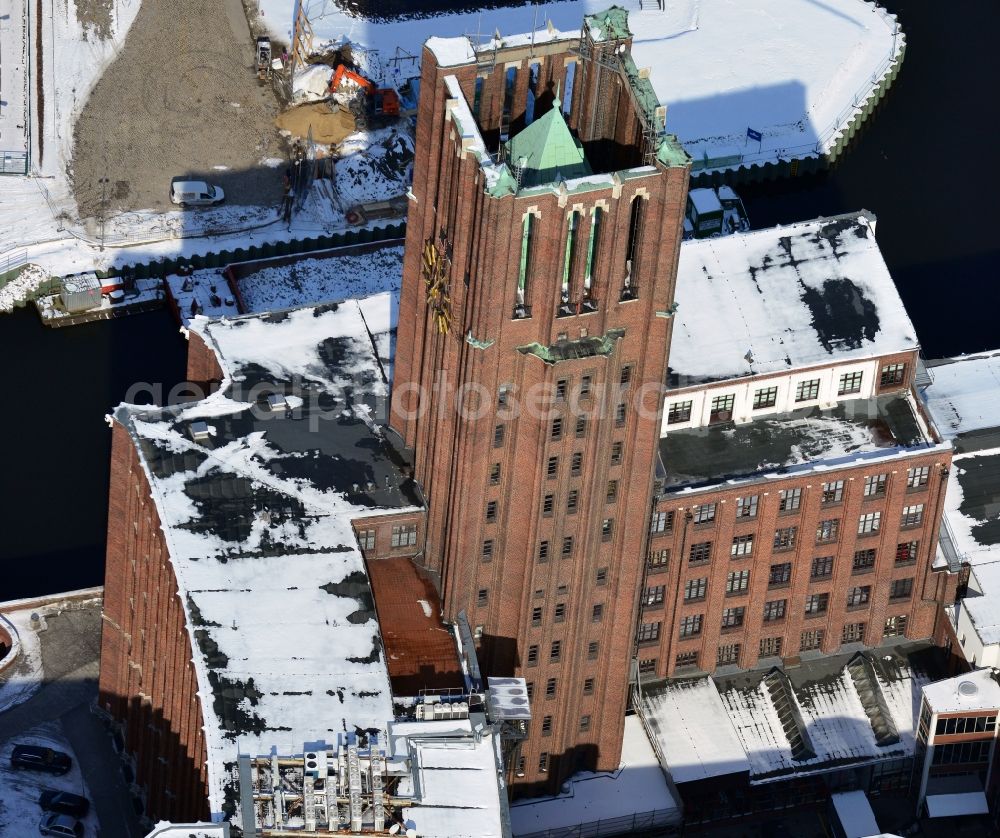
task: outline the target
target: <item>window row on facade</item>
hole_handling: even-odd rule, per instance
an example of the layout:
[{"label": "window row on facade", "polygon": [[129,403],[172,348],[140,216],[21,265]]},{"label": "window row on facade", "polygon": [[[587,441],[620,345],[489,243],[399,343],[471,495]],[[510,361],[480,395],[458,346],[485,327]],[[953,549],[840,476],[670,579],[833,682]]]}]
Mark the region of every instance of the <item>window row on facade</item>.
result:
[{"label": "window row on facade", "polygon": [[[413,547],[417,544],[418,524],[413,524],[391,525],[390,538],[390,548],[395,549],[409,547]],[[377,542],[377,530],[373,528],[359,529],[357,533],[359,546],[364,554],[370,556],[376,552]]]},{"label": "window row on facade", "polygon": [[[721,643],[717,648],[714,661],[702,661],[700,650],[682,650],[675,655],[674,668],[694,667],[708,671],[715,667],[752,665],[755,661],[746,659],[747,650],[742,642]],[[763,636],[756,644],[757,659],[767,658],[821,650],[827,638],[825,629],[816,628],[800,631],[798,647],[790,649],[786,647],[786,639],[783,635]],[[867,622],[846,622],[840,630],[840,640],[842,644],[863,642],[867,629]],[[905,636],[907,615],[898,615],[887,618],[883,626],[883,637]],[[639,674],[657,674],[659,661],[655,658],[639,658]],[[658,639],[659,635],[658,630],[649,632],[647,636]]]},{"label": "window row on facade", "polygon": [[[734,505],[734,517],[737,522],[757,519],[761,504],[761,494],[737,497]],[[690,507],[691,522],[696,525],[707,526],[717,521],[724,505],[717,502],[708,502]],[[787,489],[779,490],[777,498],[778,512],[782,514],[794,513],[802,509],[804,491],[800,486]],[[861,482],[864,499],[874,499],[886,497],[890,474],[885,473],[865,476]],[[822,507],[833,506],[843,502],[845,493],[845,480],[822,483],[820,499]],[[675,510],[658,510],[653,512],[650,528],[653,535],[671,532],[678,522]],[[928,486],[930,466],[917,466],[907,469],[906,487],[910,491],[916,491]],[[923,518],[923,504],[912,504],[904,507],[901,527],[920,526]],[[874,511],[861,516],[858,521],[858,534],[877,531],[881,523],[882,512]],[[828,519],[820,523],[826,524],[827,531],[817,534],[817,538],[832,539],[839,530],[839,520]]]},{"label": "window row on facade", "polygon": [[[737,393],[731,392],[711,396],[708,415],[708,424],[731,421],[737,406]],[[694,398],[681,398],[669,401],[666,407],[666,426],[691,423],[695,404]],[[819,401],[821,396],[822,377],[794,381],[794,392],[793,405],[807,405]],[[878,390],[899,388],[906,381],[906,363],[894,362],[881,365],[878,377]],[[836,394],[838,398],[857,396],[861,394],[864,386],[864,371],[852,370],[840,374],[837,379]],[[767,384],[753,391],[749,407],[753,411],[771,410],[777,406],[779,398],[779,386],[775,384]]]}]

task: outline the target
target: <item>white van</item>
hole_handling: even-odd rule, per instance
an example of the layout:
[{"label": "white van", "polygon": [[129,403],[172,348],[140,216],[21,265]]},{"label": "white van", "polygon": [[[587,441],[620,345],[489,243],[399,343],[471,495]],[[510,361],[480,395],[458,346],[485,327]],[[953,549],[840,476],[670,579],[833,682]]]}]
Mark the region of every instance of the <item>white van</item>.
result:
[{"label": "white van", "polygon": [[224,200],[224,192],[220,187],[211,185],[202,181],[194,181],[174,180],[171,185],[171,201],[182,206],[197,206],[217,204]]}]

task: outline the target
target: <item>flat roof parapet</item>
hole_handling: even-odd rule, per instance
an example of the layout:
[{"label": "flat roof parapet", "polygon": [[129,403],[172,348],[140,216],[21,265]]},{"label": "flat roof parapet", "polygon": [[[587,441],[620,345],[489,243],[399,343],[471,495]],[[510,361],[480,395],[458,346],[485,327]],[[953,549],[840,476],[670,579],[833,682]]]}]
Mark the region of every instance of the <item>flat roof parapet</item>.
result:
[{"label": "flat roof parapet", "polygon": [[660,457],[666,469],[664,493],[718,485],[727,481],[755,480],[800,473],[835,464],[845,466],[866,460],[933,448],[935,444],[925,433],[910,394],[896,395],[840,403],[832,409],[809,408],[759,418],[747,423],[722,422],[699,428],[671,430],[660,438]]}]

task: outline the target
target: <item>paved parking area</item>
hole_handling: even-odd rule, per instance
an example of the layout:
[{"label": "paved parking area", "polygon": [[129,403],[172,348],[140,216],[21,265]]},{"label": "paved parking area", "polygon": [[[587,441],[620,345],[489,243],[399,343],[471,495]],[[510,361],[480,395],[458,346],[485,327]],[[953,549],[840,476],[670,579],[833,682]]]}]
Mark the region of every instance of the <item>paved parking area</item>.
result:
[{"label": "paved parking area", "polygon": [[279,108],[269,87],[259,85],[254,70],[254,46],[240,0],[157,0],[143,3],[118,56],[96,85],[75,127],[72,177],[81,217],[98,217],[105,203],[109,212],[148,209],[175,209],[168,197],[171,178],[184,176],[217,184],[225,190],[229,205],[277,205],[280,199],[282,169],[259,165],[262,158],[284,158],[283,143],[273,123]]},{"label": "paved parking area", "polygon": [[[91,601],[45,617],[46,628],[38,633],[44,674],[42,687],[29,699],[0,714],[0,838],[17,838],[36,833],[41,814],[34,802],[43,787],[55,787],[78,792],[85,790],[93,805],[88,836],[96,835],[96,823],[100,824],[100,835],[126,838],[144,835],[138,822],[121,769],[121,763],[104,724],[89,708],[97,694],[101,622],[99,601]],[[30,772],[12,772],[9,765],[10,750],[16,742],[41,742],[71,752],[74,757],[74,769],[68,776],[55,778]]]},{"label": "paved parking area", "polygon": [[[0,838],[20,838],[32,832],[44,815],[37,801],[43,790],[50,789],[65,791],[92,798],[82,774],[79,762],[67,737],[62,722],[52,721],[35,727],[18,735],[15,739],[0,745]],[[54,776],[39,772],[13,769],[10,764],[10,756],[16,740],[16,744],[26,744],[46,746],[71,755],[74,765],[66,775]],[[98,825],[95,811],[93,807],[83,820],[86,838],[98,835]]]}]

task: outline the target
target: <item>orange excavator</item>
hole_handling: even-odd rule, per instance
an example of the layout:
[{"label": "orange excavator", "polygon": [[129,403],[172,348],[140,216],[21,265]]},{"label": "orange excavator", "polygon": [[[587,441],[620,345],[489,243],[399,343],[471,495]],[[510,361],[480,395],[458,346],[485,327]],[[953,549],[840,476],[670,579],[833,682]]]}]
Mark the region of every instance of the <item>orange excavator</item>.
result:
[{"label": "orange excavator", "polygon": [[345,80],[352,82],[360,87],[371,102],[375,115],[398,116],[400,112],[400,104],[397,92],[391,88],[376,88],[373,82],[361,75],[348,69],[345,65],[341,64],[337,68],[331,81],[329,89],[331,93],[336,91]]}]

